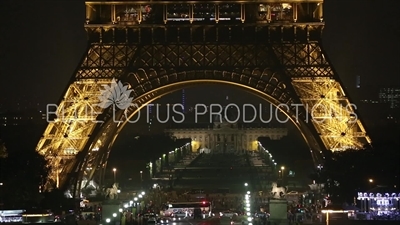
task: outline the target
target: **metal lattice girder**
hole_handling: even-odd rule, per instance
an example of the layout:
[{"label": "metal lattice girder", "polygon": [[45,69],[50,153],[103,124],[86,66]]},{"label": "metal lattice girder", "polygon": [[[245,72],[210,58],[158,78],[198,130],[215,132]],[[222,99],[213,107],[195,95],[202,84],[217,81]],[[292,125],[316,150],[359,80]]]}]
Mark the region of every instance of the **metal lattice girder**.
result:
[{"label": "metal lattice girder", "polygon": [[145,105],[156,98],[191,85],[196,85],[200,82],[207,83],[228,83],[244,87],[244,90],[251,88],[253,94],[261,93],[260,97],[270,102],[275,105],[283,104],[293,108],[285,112],[292,120],[302,133],[312,151],[313,157],[317,163],[322,161],[321,150],[321,146],[315,138],[315,134],[310,129],[308,125],[304,123],[307,115],[301,108],[295,108],[294,104],[298,103],[294,97],[295,95],[288,86],[283,76],[279,71],[268,68],[263,70],[257,68],[253,69],[234,69],[233,71],[211,70],[203,70],[181,71],[161,69],[157,70],[151,69],[140,69],[135,73],[131,73],[129,80],[131,87],[137,87],[134,91],[137,98],[134,99],[134,107],[129,108],[123,115],[122,121],[128,121],[137,112],[139,108]]},{"label": "metal lattice girder", "polygon": [[[320,154],[324,147],[330,150],[344,150],[348,148],[360,148],[370,141],[360,121],[351,107],[347,107],[347,114],[341,109],[350,104],[332,68],[323,54],[319,40],[323,24],[295,24],[277,25],[212,25],[196,26],[192,25],[172,26],[149,25],[129,26],[111,25],[107,28],[90,25],[86,27],[92,43],[74,78],[58,107],[57,118],[47,128],[36,149],[50,160],[51,172],[49,178],[61,186],[70,183],[70,174],[74,173],[76,182],[85,178],[90,181],[98,169],[104,167],[113,144],[118,134],[127,122],[141,107],[155,99],[176,90],[203,82],[226,83],[239,86],[249,90],[275,105],[284,104],[291,107],[285,113],[298,127],[310,148],[314,160],[318,161],[322,158]],[[129,84],[132,90],[133,106],[124,111],[117,111],[117,117],[109,117],[110,109],[102,110],[98,107],[101,85],[110,85],[113,77]],[[320,107],[328,107],[333,112],[329,115],[323,114]],[[301,103],[307,107],[301,109],[291,106]],[[91,109],[97,115],[87,115],[87,109]],[[103,122],[100,126],[96,121],[100,114]],[[123,122],[115,123],[115,119]],[[83,153],[78,158],[77,153]]]},{"label": "metal lattice girder", "polygon": [[119,133],[117,130],[121,128],[123,124],[115,121],[120,121],[121,115],[121,111],[107,121],[105,125],[99,131],[96,137],[93,142],[96,148],[90,148],[89,152],[85,158],[83,163],[75,169],[79,170],[78,177],[78,182],[83,179],[92,180],[95,174],[100,170],[105,168],[111,149],[112,145],[116,139]]},{"label": "metal lattice girder", "polygon": [[[262,93],[259,96],[276,105],[283,104],[290,106],[296,102],[291,97],[293,95],[287,87],[280,73],[269,68],[261,69],[257,68],[253,69],[233,69],[233,71],[211,70],[200,70],[184,71],[180,72],[172,69],[144,69],[140,68],[135,72],[130,73],[125,80],[133,89],[133,96],[135,96],[131,107],[121,112],[119,116],[113,118],[114,121],[110,118],[107,125],[99,132],[97,142],[102,143],[99,153],[86,156],[86,163],[82,166],[83,174],[89,180],[93,178],[94,174],[93,168],[97,168],[107,160],[109,152],[115,140],[116,136],[126,124],[132,121],[132,117],[143,107],[154,99],[182,88],[203,83],[227,83],[252,89],[254,93]],[[311,148],[315,150],[313,157],[316,162],[321,162],[320,149],[311,132],[307,131],[308,127],[303,124],[303,119],[297,120],[294,111],[286,111],[287,114],[304,133]],[[306,116],[299,113],[297,117]],[[121,123],[115,123],[115,121],[121,121]],[[269,95],[269,99],[264,97]]]},{"label": "metal lattice girder", "polygon": [[[259,68],[270,67],[276,64],[271,57],[270,49],[267,45],[241,44],[231,45],[227,44],[207,43],[200,45],[182,44],[176,45],[172,44],[168,45],[161,45],[151,44],[142,46],[138,53],[138,57],[134,61],[132,66],[136,68],[142,68],[167,69],[171,68],[183,70],[192,69],[201,67],[205,69],[218,67],[222,69],[231,70],[232,67],[244,69],[245,68]],[[135,52],[137,48],[133,45],[125,44],[93,44],[88,53],[77,74],[77,78],[81,79],[100,78],[112,78],[119,77],[124,73],[130,63],[126,60],[132,60]],[[120,54],[126,53],[125,57],[122,59]],[[116,59],[110,59],[115,55]]]},{"label": "metal lattice girder", "polygon": [[363,148],[367,144],[371,142],[355,111],[356,106],[351,103],[346,96],[339,82],[331,78],[314,78],[305,78],[293,79],[293,86],[309,114],[309,121],[313,123],[319,134],[327,149],[334,151],[341,150],[345,150],[350,148],[357,149]]},{"label": "metal lattice girder", "polygon": [[268,52],[269,48],[265,45],[243,44],[234,44],[230,45],[226,44],[209,43],[205,43],[201,45],[191,44],[183,44],[155,45],[150,44],[142,47],[139,58],[135,63],[135,66],[141,68],[164,68],[211,67],[217,67],[228,69],[232,69],[232,67],[261,67],[270,66],[274,64]]},{"label": "metal lattice girder", "polygon": [[290,90],[287,89],[287,84],[283,81],[282,74],[270,68],[246,68],[242,69],[238,68],[233,68],[229,70],[221,70],[217,68],[206,70],[201,69],[197,70],[178,71],[173,69],[153,68],[148,69],[140,68],[136,72],[130,73],[128,80],[132,88],[135,97],[134,101],[140,105],[146,103],[156,96],[150,95],[158,88],[164,87],[175,83],[184,82],[208,80],[222,81],[254,89],[267,94],[276,99],[275,104],[283,103],[290,105],[292,100]]},{"label": "metal lattice girder", "polygon": [[318,42],[311,42],[309,43],[287,43],[273,44],[273,48],[276,55],[281,64],[284,68],[285,72],[291,77],[330,77],[334,76],[334,74],[331,67],[327,61]]},{"label": "metal lattice girder", "polygon": [[49,121],[48,126],[39,142],[37,146],[37,151],[48,159],[51,170],[49,177],[58,186],[64,183],[67,174],[71,172],[75,157],[84,147],[95,126],[98,115],[104,110],[97,106],[102,85],[110,84],[111,80],[102,79],[100,80],[89,80],[84,80],[76,81],[70,84],[68,89],[65,94],[63,99],[59,105],[50,106],[47,115]]},{"label": "metal lattice girder", "polygon": [[137,48],[133,45],[121,44],[104,44],[99,43],[95,44],[92,44],[87,53],[87,54],[76,75],[77,79],[90,79],[95,78],[99,79],[104,78],[111,78],[120,77],[124,73],[128,66],[132,61],[135,52]]},{"label": "metal lattice girder", "polygon": [[297,43],[293,41],[290,43],[273,43],[272,47],[280,63],[283,70],[292,80],[292,84],[303,105],[305,105],[309,115],[308,122],[312,122],[326,148],[333,151],[350,149],[348,148],[359,149],[372,142],[371,141],[355,111],[356,106],[352,105],[348,99],[338,80],[338,78],[323,53],[320,42],[314,41],[307,43]]},{"label": "metal lattice girder", "polygon": [[[50,185],[55,185],[59,187],[68,183],[68,176],[75,169],[76,163],[76,155],[84,149],[87,144],[88,138],[92,133],[97,123],[97,117],[103,113],[103,109],[97,106],[99,102],[100,91],[103,85],[110,85],[113,78],[122,76],[133,59],[136,47],[132,45],[120,44],[92,44],[89,48],[85,57],[75,76],[77,80],[70,84],[60,104],[54,107],[56,109],[54,118],[48,118],[49,122],[48,126],[45,131],[37,146],[37,151],[49,160],[50,173],[49,177]],[[92,146],[90,151],[97,151],[101,145],[101,141]]]}]

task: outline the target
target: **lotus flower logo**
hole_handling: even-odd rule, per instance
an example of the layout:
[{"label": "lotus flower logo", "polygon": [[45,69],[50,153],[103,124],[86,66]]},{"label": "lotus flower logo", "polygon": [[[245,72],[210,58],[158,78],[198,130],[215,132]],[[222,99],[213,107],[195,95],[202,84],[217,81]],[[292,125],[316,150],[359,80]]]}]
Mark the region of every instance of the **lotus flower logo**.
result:
[{"label": "lotus flower logo", "polygon": [[128,86],[126,85],[124,86],[119,80],[118,82],[114,79],[113,78],[110,85],[101,85],[105,88],[103,90],[99,89],[101,93],[99,97],[100,102],[98,106],[104,109],[109,107],[109,106],[113,105],[122,110],[126,109],[131,105],[133,98],[134,97],[129,97],[132,91],[133,90],[128,90]]}]

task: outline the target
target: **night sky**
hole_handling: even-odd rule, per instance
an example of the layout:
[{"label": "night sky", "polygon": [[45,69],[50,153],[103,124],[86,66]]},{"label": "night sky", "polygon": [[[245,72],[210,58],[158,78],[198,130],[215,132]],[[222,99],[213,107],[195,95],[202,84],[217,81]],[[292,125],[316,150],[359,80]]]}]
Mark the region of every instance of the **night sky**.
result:
[{"label": "night sky", "polygon": [[[57,103],[84,52],[87,43],[83,26],[85,15],[84,2],[76,0],[72,1],[30,1],[2,0],[0,4],[0,15],[1,19],[0,34],[0,108],[7,109],[37,107],[38,103],[42,108],[49,103]],[[325,49],[335,68],[352,95],[355,91],[355,84],[356,76],[360,74],[362,88],[371,85],[400,85],[399,72],[399,13],[399,1],[391,0],[354,0],[350,1],[338,0],[325,0],[325,16],[326,26],[323,40]],[[217,87],[211,93],[222,89]],[[207,94],[202,94],[203,98],[208,98]],[[222,88],[225,93],[229,89]]]}]

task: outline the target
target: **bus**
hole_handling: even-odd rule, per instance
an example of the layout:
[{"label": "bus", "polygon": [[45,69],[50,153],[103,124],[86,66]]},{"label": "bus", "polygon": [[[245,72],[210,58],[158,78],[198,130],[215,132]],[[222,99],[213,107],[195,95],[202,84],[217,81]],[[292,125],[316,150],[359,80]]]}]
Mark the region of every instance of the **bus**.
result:
[{"label": "bus", "polygon": [[23,210],[0,210],[0,223],[51,223],[55,222],[55,218],[54,214],[49,211],[45,210],[33,210],[35,211],[29,210],[31,211]]},{"label": "bus", "polygon": [[199,202],[176,202],[170,203],[169,202],[168,207],[164,212],[164,216],[167,216],[175,218],[193,218],[195,219],[200,218],[198,219],[209,217],[211,214],[212,206],[211,202],[207,201],[203,201]]}]

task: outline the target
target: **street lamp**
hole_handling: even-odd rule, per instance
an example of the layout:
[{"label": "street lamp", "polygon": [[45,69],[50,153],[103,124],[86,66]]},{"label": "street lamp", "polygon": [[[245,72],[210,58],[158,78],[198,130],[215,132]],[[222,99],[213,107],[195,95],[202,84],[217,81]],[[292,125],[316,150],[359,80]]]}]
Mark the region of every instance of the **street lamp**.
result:
[{"label": "street lamp", "polygon": [[369,179],[369,183],[373,183],[373,179]]},{"label": "street lamp", "polygon": [[245,185],[247,188],[248,184],[249,183],[244,183],[244,187]]},{"label": "street lamp", "polygon": [[140,179],[141,189],[143,186],[142,184],[143,180],[143,171],[140,171]]},{"label": "street lamp", "polygon": [[116,170],[118,169],[114,168],[113,168],[114,182],[115,184],[116,182]]}]

